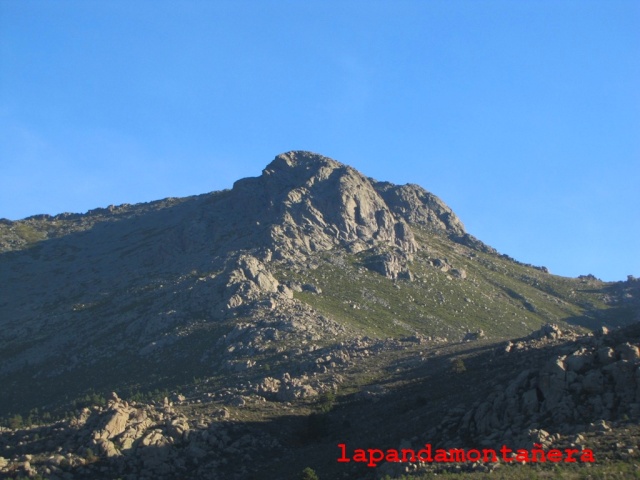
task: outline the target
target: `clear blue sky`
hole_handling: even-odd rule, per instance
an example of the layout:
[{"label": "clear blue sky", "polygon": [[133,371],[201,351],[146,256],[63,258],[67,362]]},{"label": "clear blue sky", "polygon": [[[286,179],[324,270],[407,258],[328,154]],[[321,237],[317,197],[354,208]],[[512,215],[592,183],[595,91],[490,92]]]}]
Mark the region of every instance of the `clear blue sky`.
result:
[{"label": "clear blue sky", "polygon": [[629,274],[640,275],[640,1],[588,1],[324,0],[184,1],[0,0],[0,216],[14,220],[40,213],[83,212],[96,207],[203,193],[230,187],[237,178],[257,175],[276,154],[293,149],[311,150],[344,162],[379,180],[420,184],[452,206],[471,234],[520,261],[547,266],[553,273],[568,276],[591,273],[606,280],[622,280]]}]

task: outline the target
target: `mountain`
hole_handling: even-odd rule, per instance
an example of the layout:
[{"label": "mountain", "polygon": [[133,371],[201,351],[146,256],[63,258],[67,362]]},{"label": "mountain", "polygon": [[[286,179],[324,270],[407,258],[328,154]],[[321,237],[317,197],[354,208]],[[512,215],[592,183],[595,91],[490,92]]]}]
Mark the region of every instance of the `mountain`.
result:
[{"label": "mountain", "polygon": [[[35,452],[34,472],[96,478],[147,470],[162,478],[253,478],[256,467],[232,468],[244,448],[276,473],[268,478],[288,478],[288,468],[278,469],[259,448],[270,445],[271,452],[291,452],[293,466],[303,461],[293,451],[308,452],[310,443],[326,440],[328,433],[312,414],[319,409],[358,438],[373,426],[352,427],[361,412],[349,402],[367,401],[365,411],[382,416],[380,408],[408,388],[421,410],[437,400],[413,391],[417,385],[437,384],[438,400],[460,405],[451,425],[464,425],[470,438],[500,438],[499,422],[490,427],[471,426],[465,413],[476,412],[468,395],[446,389],[450,358],[466,358],[475,366],[488,353],[507,350],[511,358],[495,367],[496,376],[511,374],[514,360],[562,355],[560,343],[595,349],[592,330],[622,327],[640,321],[640,282],[631,277],[626,282],[603,282],[590,275],[574,278],[557,277],[544,268],[519,263],[470,235],[454,212],[441,199],[414,184],[399,186],[369,178],[350,167],[312,152],[295,151],[278,155],[257,177],[238,180],[231,189],[192,197],[95,209],[84,214],[38,215],[19,221],[0,220],[0,411],[12,427],[0,435],[9,452]],[[513,389],[529,391],[548,373],[545,366],[529,371]],[[616,363],[625,350],[606,335],[600,337],[598,348],[610,345]],[[72,456],[65,460],[37,463],[58,448]],[[529,410],[517,408],[518,415],[540,414],[542,407],[527,396]],[[420,428],[446,439],[431,416]],[[619,395],[616,401],[632,416],[631,400]],[[4,467],[27,472],[18,456]],[[567,408],[569,400],[554,390],[554,402]],[[570,415],[555,421],[568,425],[579,421]],[[52,420],[66,414],[67,421],[54,429]],[[587,364],[595,372],[605,366],[600,360]],[[295,432],[293,441],[277,435],[280,431]],[[22,424],[29,415],[34,426],[25,430]],[[623,414],[609,409],[607,421]],[[211,447],[232,451],[212,454]],[[32,439],[49,435],[49,443]],[[450,385],[461,387],[459,375]],[[605,395],[603,386],[592,394]],[[479,384],[468,391],[483,391]],[[53,435],[56,428],[68,435]]]}]

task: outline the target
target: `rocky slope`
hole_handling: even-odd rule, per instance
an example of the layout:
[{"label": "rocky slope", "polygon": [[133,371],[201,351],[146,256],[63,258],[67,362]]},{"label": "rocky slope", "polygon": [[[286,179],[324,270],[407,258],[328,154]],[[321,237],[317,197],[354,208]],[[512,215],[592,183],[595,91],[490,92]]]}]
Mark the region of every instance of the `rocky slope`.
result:
[{"label": "rocky slope", "polygon": [[[454,352],[469,340],[493,343],[524,336],[550,322],[580,334],[604,325],[613,328],[639,321],[639,281],[605,283],[589,275],[574,279],[552,276],[546,268],[520,264],[467,234],[461,221],[440,199],[416,185],[399,186],[370,179],[345,164],[308,152],[290,152],[277,156],[258,177],[240,180],[229,190],[186,198],[96,209],[83,214],[39,215],[15,222],[0,219],[0,412],[12,427],[0,436],[13,456],[5,468],[29,473],[22,463],[35,461],[37,473],[93,475],[102,467],[106,477],[149,471],[151,476],[206,478],[204,470],[235,478],[249,478],[250,469],[236,470],[244,455],[261,457],[270,466],[268,449],[293,452],[319,437],[298,423],[319,408],[333,408],[334,398],[384,398],[394,369],[420,365],[446,348]],[[582,405],[588,395],[599,395],[602,403],[556,421],[573,425],[593,414],[604,420],[635,414],[635,397],[618,392],[617,373],[605,371],[596,337],[587,337],[580,354],[569,353],[553,365],[521,374],[506,387],[517,396],[491,395],[491,406],[469,404],[449,417],[447,426],[425,420],[422,431],[447,439],[446,428],[454,428],[467,438],[518,440],[529,424],[511,436],[490,417],[500,414],[500,426],[514,419],[533,419]],[[547,346],[525,339],[512,345],[513,351],[543,351]],[[53,426],[49,419],[64,412],[72,418]],[[30,416],[36,426],[24,431],[17,427]],[[616,363],[622,347],[610,344]],[[299,440],[290,440],[278,433],[283,429]],[[400,377],[401,385],[418,380]],[[430,375],[424,382],[441,381]]]},{"label": "rocky slope", "polygon": [[[530,448],[535,442],[547,451],[553,448],[590,449],[597,459],[591,473],[625,471],[625,464],[633,465],[639,456],[640,429],[639,326],[611,332],[581,335],[549,324],[527,337],[500,344],[490,342],[450,344],[431,349],[412,338],[394,345],[373,343],[344,347],[350,354],[334,384],[323,384],[317,378],[301,377],[297,379],[288,374],[239,389],[218,389],[215,394],[198,388],[154,402],[126,401],[113,392],[105,404],[81,408],[63,421],[0,430],[0,473],[51,478],[299,478],[304,466],[312,466],[326,478],[374,478],[429,475],[438,472],[483,472],[512,469],[514,478],[534,477],[528,465],[497,463],[416,464],[381,462],[373,469],[362,464],[338,464],[339,443],[355,448],[419,450],[426,442],[442,448]],[[350,381],[363,377],[358,368],[366,370],[370,384],[349,386]],[[309,380],[319,392],[343,391],[339,397],[310,391]],[[558,469],[540,478],[563,477]],[[346,367],[350,361],[358,364],[355,372]],[[393,369],[395,375],[381,373]]]}]

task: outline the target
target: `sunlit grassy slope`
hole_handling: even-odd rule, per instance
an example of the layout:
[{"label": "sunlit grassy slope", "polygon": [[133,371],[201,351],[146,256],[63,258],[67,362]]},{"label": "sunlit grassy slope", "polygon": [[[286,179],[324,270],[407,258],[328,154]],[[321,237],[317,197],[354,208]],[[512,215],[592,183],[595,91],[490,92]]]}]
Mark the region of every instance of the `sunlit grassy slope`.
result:
[{"label": "sunlit grassy slope", "polygon": [[[596,326],[595,312],[599,310],[599,319],[613,325],[626,322],[624,312],[611,310],[607,316],[606,292],[601,281],[590,279],[576,279],[557,276],[494,253],[485,253],[454,242],[445,237],[413,227],[420,248],[409,265],[414,280],[391,280],[364,267],[367,253],[347,254],[340,252],[325,252],[310,260],[311,269],[300,269],[296,271],[280,268],[278,274],[280,280],[314,284],[322,290],[321,295],[305,291],[296,293],[296,297],[329,316],[353,326],[374,337],[403,336],[417,333],[429,336],[446,336],[452,339],[461,338],[466,332],[482,330],[490,337],[512,337],[526,333],[548,322],[568,323],[577,326]],[[432,265],[434,259],[442,259],[453,268],[466,271],[466,278],[459,278]]]}]

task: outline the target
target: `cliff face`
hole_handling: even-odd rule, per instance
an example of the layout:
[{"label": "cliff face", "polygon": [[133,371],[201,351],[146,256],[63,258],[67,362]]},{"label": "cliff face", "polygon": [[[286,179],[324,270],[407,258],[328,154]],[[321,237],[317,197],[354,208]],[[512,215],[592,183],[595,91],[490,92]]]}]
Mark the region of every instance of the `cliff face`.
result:
[{"label": "cliff face", "polygon": [[246,205],[268,224],[269,245],[278,252],[279,257],[343,247],[353,250],[361,250],[379,243],[395,245],[407,252],[415,251],[416,246],[410,229],[403,218],[396,215],[367,178],[355,170],[328,158],[306,152],[290,152],[278,156],[263,171],[260,177],[240,180],[233,186],[234,200],[240,204]]}]

